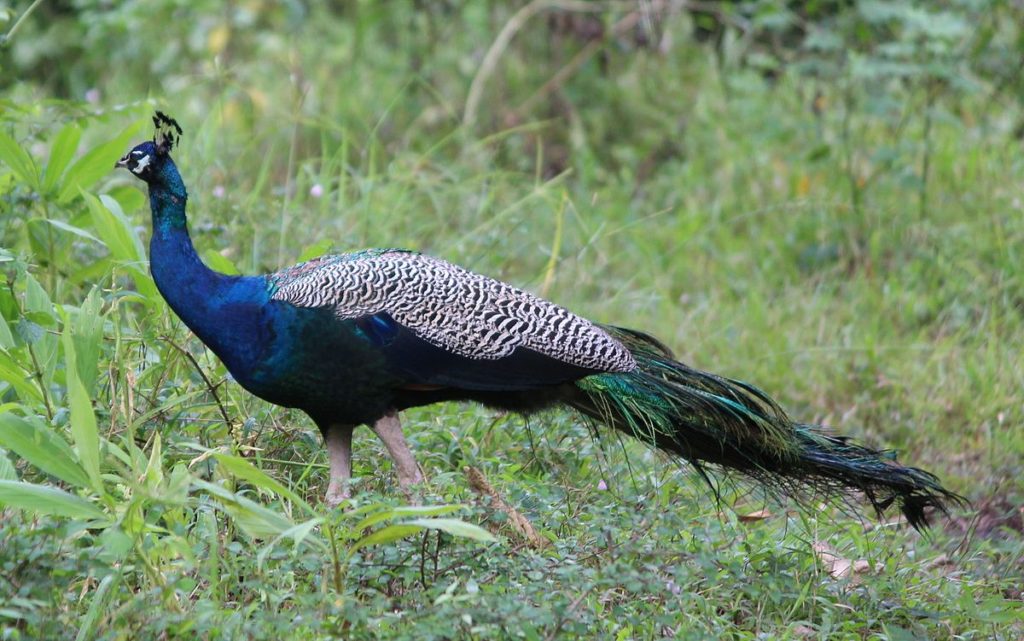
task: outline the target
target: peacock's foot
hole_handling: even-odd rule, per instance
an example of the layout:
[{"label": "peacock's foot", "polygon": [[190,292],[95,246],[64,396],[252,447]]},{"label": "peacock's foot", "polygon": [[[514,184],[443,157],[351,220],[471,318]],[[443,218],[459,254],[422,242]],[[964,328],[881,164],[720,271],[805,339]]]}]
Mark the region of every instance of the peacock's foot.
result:
[{"label": "peacock's foot", "polygon": [[351,498],[350,482],[351,474],[351,449],[352,427],[347,425],[331,425],[323,432],[328,452],[329,466],[329,482],[323,502],[330,508],[334,508]]},{"label": "peacock's foot", "polygon": [[335,508],[347,501],[351,498],[351,492],[347,482],[339,479],[333,479],[329,482],[324,499],[324,503],[330,508]]}]

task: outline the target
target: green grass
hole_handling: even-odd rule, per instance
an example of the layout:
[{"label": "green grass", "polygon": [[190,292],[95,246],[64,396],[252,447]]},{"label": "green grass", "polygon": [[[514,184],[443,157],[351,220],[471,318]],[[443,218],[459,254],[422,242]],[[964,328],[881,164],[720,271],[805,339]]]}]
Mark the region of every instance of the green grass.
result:
[{"label": "green grass", "polygon": [[[1023,481],[1024,225],[1020,141],[1011,134],[1022,109],[984,81],[975,92],[946,87],[930,102],[923,82],[809,79],[790,69],[772,82],[691,42],[685,15],[663,21],[676,43],[664,55],[622,39],[582,66],[552,98],[522,114],[512,113],[586,43],[531,21],[500,59],[473,129],[460,126],[463,101],[483,54],[510,15],[498,6],[388,11],[360,4],[339,13],[243,6],[226,13],[201,3],[186,17],[170,2],[85,15],[89,28],[51,74],[29,72],[10,82],[1,106],[0,229],[7,286],[0,288],[0,399],[4,422],[0,478],[62,488],[60,507],[4,508],[0,522],[0,623],[3,638],[470,638],[1017,639],[1024,635]],[[326,484],[325,454],[308,418],[261,402],[242,391],[156,295],[134,240],[149,236],[146,200],[129,176],[105,171],[130,142],[149,135],[144,121],[156,105],[186,127],[176,158],[190,191],[190,223],[198,247],[221,266],[251,273],[276,269],[322,251],[391,245],[419,249],[531,289],[594,320],[636,327],[660,337],[689,364],[758,384],[800,420],[821,422],[933,471],[974,505],[937,521],[930,538],[827,501],[797,507],[723,480],[721,505],[687,468],[557,412],[524,419],[457,404],[410,410],[405,431],[430,480],[424,504],[467,506],[450,516],[495,532],[501,542],[485,544],[432,527],[364,548],[358,516],[315,507]],[[356,435],[358,503],[383,514],[402,504],[382,446],[365,429]],[[541,552],[525,546],[502,513],[472,491],[462,469],[472,465],[554,545]],[[41,13],[54,32],[28,19],[12,41],[2,64],[18,69],[68,18]],[[74,161],[137,123],[142,127],[74,171]],[[147,50],[158,24],[179,35],[169,53]],[[82,141],[62,151],[60,133],[72,122]],[[829,560],[865,561],[842,577]],[[76,101],[89,87],[100,90],[99,105]],[[268,478],[225,457],[242,453]],[[398,510],[385,523],[412,518]]]}]

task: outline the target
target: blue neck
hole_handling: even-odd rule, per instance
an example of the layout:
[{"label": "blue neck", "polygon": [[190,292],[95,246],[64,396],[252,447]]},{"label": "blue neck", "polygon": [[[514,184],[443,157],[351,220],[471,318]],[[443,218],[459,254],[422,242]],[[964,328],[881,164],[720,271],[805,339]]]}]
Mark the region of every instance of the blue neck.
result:
[{"label": "blue neck", "polygon": [[157,287],[172,309],[196,335],[220,357],[237,378],[236,370],[244,370],[253,356],[254,334],[258,333],[256,314],[247,313],[266,302],[267,297],[265,281],[261,278],[230,276],[211,270],[200,259],[188,234],[185,213],[187,192],[177,169],[169,157],[164,159],[155,178],[148,184],[153,226],[153,233],[150,244],[150,269]]},{"label": "blue neck", "polygon": [[161,232],[168,232],[179,229],[187,234],[186,227],[186,216],[185,212],[187,197],[187,192],[183,181],[171,157],[164,157],[156,174],[149,184],[149,193],[154,233]]}]

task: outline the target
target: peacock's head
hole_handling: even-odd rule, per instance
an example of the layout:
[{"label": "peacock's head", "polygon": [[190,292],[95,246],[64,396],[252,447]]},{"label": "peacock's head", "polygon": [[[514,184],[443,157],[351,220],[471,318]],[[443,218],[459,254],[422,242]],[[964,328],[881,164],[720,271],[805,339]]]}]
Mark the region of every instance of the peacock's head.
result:
[{"label": "peacock's head", "polygon": [[152,118],[156,129],[153,140],[140,143],[127,153],[114,166],[118,168],[125,168],[132,172],[135,176],[148,183],[154,182],[161,174],[162,165],[170,158],[170,152],[180,137],[182,130],[176,121],[158,110]]}]

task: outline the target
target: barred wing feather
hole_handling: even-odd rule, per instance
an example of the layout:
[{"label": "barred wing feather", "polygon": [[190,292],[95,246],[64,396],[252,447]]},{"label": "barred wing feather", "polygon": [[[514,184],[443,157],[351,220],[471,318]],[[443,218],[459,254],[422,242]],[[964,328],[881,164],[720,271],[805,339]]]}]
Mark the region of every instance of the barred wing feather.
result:
[{"label": "barred wing feather", "polygon": [[631,353],[605,330],[559,306],[501,282],[429,256],[400,250],[374,250],[352,254],[323,257],[271,275],[272,298],[301,307],[331,307],[338,319],[354,319],[384,314],[424,341],[451,354],[474,360],[497,361],[511,356],[522,347],[565,364],[589,370],[609,372],[631,371],[637,367]]}]

